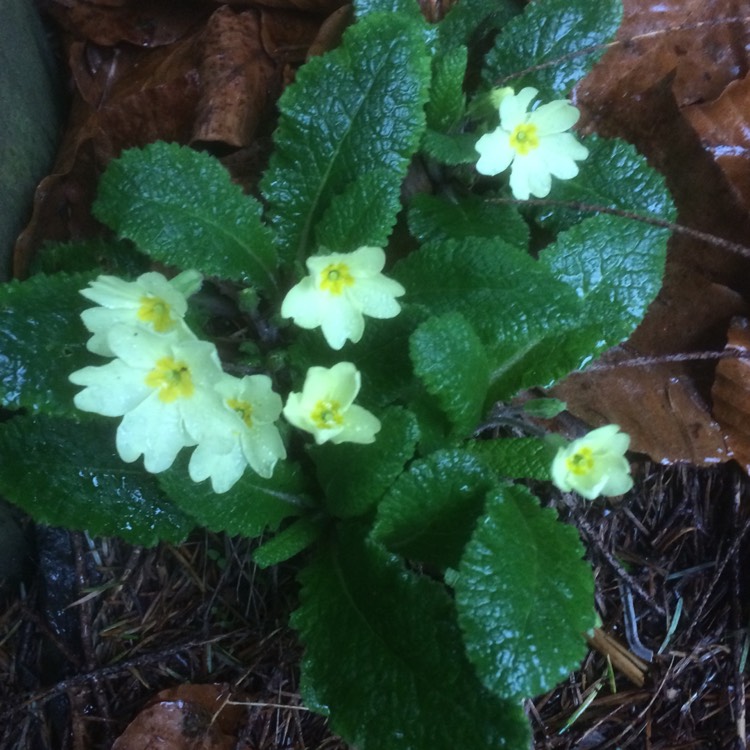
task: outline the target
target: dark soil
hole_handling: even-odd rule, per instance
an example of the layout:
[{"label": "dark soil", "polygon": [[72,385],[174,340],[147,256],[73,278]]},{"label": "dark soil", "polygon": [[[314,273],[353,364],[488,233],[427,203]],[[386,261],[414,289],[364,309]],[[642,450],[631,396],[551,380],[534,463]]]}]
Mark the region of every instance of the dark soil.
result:
[{"label": "dark soil", "polygon": [[[211,534],[198,534],[184,545],[141,549],[110,539],[91,540],[84,535],[28,525],[39,551],[26,581],[9,597],[0,622],[0,749],[5,750],[94,750],[108,748],[135,716],[162,689],[187,684],[215,683],[240,709],[228,748],[300,748],[337,750],[346,746],[328,733],[323,719],[303,708],[297,690],[299,647],[286,621],[296,602],[292,567],[259,571],[250,560],[251,543]],[[564,517],[579,528],[597,577],[596,604],[603,624],[581,669],[554,691],[526,705],[538,749],[649,748],[655,750],[745,748],[745,668],[748,645],[744,539],[750,525],[747,507],[748,478],[730,467],[703,470],[645,465],[637,466],[638,486],[616,506],[556,497]]]}]

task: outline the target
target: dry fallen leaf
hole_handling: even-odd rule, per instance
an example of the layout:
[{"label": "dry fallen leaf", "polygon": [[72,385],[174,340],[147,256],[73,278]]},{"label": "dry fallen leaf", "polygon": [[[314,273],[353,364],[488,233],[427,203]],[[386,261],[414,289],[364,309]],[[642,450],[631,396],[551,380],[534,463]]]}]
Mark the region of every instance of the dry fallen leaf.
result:
[{"label": "dry fallen leaf", "polygon": [[725,353],[737,356],[722,359],[717,366],[712,392],[714,417],[721,422],[727,444],[736,460],[746,472],[750,473],[750,323],[747,318],[738,318],[732,321],[728,334]]},{"label": "dry fallen leaf", "polygon": [[230,686],[213,684],[197,685],[188,684],[160,691],[139,713],[113,745],[112,750],[251,750],[250,746],[239,738],[246,714],[242,706],[228,704],[232,694]]},{"label": "dry fallen leaf", "polygon": [[713,101],[684,108],[683,113],[700,138],[704,146],[711,154],[746,209],[750,209],[750,78],[746,77],[741,80],[734,81],[727,86],[719,97]]}]

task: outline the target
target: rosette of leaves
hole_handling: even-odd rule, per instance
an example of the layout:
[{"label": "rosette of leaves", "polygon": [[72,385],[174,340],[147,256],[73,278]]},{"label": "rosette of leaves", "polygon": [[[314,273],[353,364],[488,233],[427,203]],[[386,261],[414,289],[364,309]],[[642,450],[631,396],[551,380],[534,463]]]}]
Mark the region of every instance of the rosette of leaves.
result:
[{"label": "rosette of leaves", "polygon": [[[592,576],[576,533],[517,480],[547,478],[551,456],[538,438],[471,439],[498,401],[507,401],[523,388],[549,385],[626,338],[638,323],[661,284],[667,232],[638,218],[672,219],[673,209],[662,180],[628,144],[592,138],[578,178],[555,186],[551,203],[533,208],[518,206],[500,178],[491,186],[477,182],[472,164],[491,85],[533,86],[549,97],[561,98],[592,65],[619,25],[621,8],[615,1],[539,0],[525,7],[511,0],[461,0],[438,25],[424,22],[413,0],[362,0],[339,48],[306,64],[281,98],[273,150],[257,198],[244,194],[214,158],[171,143],[123,152],[103,176],[94,213],[115,232],[108,272],[134,273],[144,258],[181,269],[197,269],[249,302],[231,314],[246,317],[248,338],[228,354],[232,367],[270,374],[280,391],[300,382],[307,368],[349,359],[363,374],[359,401],[382,419],[382,430],[374,444],[311,445],[299,436],[288,435],[289,458],[266,480],[248,472],[222,496],[189,480],[183,460],[155,477],[118,459],[111,423],[75,411],[67,373],[91,363],[79,314],[86,304],[78,292],[96,273],[95,254],[78,245],[56,250],[55,267],[64,271],[0,286],[0,403],[12,416],[0,425],[0,492],[41,521],[118,535],[140,544],[182,539],[195,525],[252,537],[277,531],[255,554],[263,567],[297,556],[302,603],[292,619],[305,648],[301,684],[307,705],[329,715],[332,728],[358,747],[412,750],[468,747],[524,749],[531,741],[521,699],[552,688],[586,653],[582,634],[595,625]],[[298,331],[278,321],[279,302],[308,257],[320,248],[345,253],[364,245],[384,246],[390,259],[386,271],[407,289],[402,312],[395,320],[368,320],[363,340],[335,354],[316,331]],[[191,314],[190,325],[206,339],[219,329],[212,301]],[[429,191],[403,198],[409,164],[431,183]]]}]

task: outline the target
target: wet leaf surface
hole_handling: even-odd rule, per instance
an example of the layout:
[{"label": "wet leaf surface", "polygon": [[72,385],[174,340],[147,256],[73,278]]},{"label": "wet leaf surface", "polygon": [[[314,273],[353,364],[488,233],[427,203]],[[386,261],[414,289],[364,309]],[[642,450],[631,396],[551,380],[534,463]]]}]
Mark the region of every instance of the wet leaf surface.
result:
[{"label": "wet leaf surface", "polygon": [[245,717],[245,709],[240,705],[231,705],[240,701],[229,685],[209,684],[186,684],[161,691],[148,702],[113,745],[111,750],[141,750],[155,746],[163,750],[250,750],[250,745],[239,740],[238,735]]}]

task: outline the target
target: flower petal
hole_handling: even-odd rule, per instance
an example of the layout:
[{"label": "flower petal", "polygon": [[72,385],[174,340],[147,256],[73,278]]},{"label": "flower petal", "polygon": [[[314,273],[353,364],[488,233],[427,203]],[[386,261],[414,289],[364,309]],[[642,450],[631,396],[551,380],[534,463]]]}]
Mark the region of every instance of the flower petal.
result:
[{"label": "flower petal", "polygon": [[542,137],[547,135],[561,133],[570,129],[580,118],[580,111],[567,100],[555,100],[541,106],[530,114],[529,121],[537,127],[538,133]]},{"label": "flower petal", "polygon": [[381,429],[381,421],[370,412],[356,404],[352,404],[346,412],[344,428],[336,435],[331,438],[331,442],[338,444],[344,442],[350,442],[362,444],[368,444],[374,442],[376,433]]},{"label": "flower petal", "polygon": [[501,128],[497,128],[494,132],[485,134],[477,141],[475,148],[480,155],[476,165],[477,171],[481,174],[489,176],[497,175],[507,169],[513,160],[515,153],[510,144],[509,134]]},{"label": "flower petal", "polygon": [[525,87],[517,94],[513,96],[507,96],[502,99],[499,108],[500,123],[503,129],[509,133],[513,131],[517,125],[527,121],[527,111],[530,104],[538,93],[537,89],[530,87]]}]

